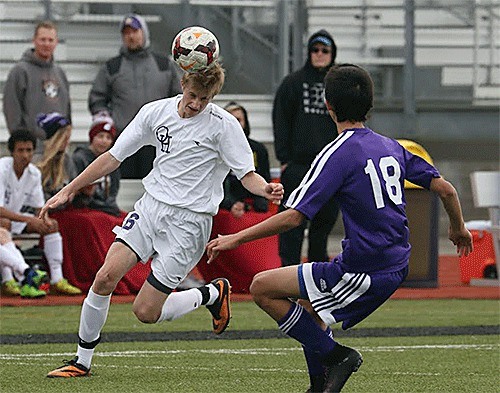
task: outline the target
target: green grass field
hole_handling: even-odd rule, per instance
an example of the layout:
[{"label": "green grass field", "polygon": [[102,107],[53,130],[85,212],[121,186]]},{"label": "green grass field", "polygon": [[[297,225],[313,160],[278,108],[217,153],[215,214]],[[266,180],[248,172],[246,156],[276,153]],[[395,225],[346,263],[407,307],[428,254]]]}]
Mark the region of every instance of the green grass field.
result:
[{"label": "green grass field", "polygon": [[[74,355],[76,344],[48,344],[0,345],[0,392],[213,392],[280,392],[284,393],[305,392],[309,383],[300,346],[292,339],[226,339],[194,341],[104,342],[99,346],[94,359],[92,377],[72,380],[57,380],[45,378],[46,373]],[[500,302],[492,300],[435,300],[429,301],[391,300],[360,325],[357,329],[422,328],[422,336],[364,337],[340,337],[339,342],[359,349],[364,357],[364,365],[350,379],[342,392],[471,392],[498,393],[500,389],[500,338],[498,334],[474,335],[474,327],[487,326],[500,326]],[[0,308],[0,331],[2,338],[13,335],[64,334],[77,332],[80,307],[46,307]],[[210,319],[206,310],[201,309],[174,322],[155,325],[143,325],[136,321],[131,311],[131,305],[112,305],[103,334],[132,332],[146,335],[155,332],[206,331],[210,329]],[[254,303],[233,303],[233,318],[228,331],[269,330],[276,329],[275,323],[253,304]],[[470,327],[470,334],[429,336],[428,327]]]}]

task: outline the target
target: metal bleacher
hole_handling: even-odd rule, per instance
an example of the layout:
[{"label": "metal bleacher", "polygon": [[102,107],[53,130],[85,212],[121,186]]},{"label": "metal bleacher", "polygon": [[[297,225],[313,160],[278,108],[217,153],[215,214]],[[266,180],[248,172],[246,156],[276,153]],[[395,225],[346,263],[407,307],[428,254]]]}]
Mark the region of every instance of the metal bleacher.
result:
[{"label": "metal bleacher", "polygon": [[[82,143],[88,141],[88,130],[91,120],[87,107],[87,98],[92,83],[102,63],[117,53],[121,40],[117,27],[123,15],[86,15],[77,13],[68,18],[57,20],[60,42],[56,50],[55,58],[65,71],[70,82],[73,124],[72,143]],[[0,1],[0,19],[2,23],[0,45],[0,85],[2,89],[9,71],[19,59],[26,48],[30,46],[34,25],[45,12],[41,1],[24,1],[20,2]],[[215,102],[222,105],[232,100],[236,100],[247,107],[252,125],[252,136],[264,142],[272,142],[271,119],[271,95],[222,95],[216,98]],[[9,138],[3,114],[0,118],[0,142],[4,142]],[[150,25],[162,21],[158,15],[143,15]]]},{"label": "metal bleacher", "polygon": [[[462,0],[449,0],[423,1],[415,0],[415,65],[422,68],[429,67],[441,68],[441,87],[457,86],[472,87],[473,104],[498,105],[500,97],[500,3],[496,0],[480,0],[473,2]],[[337,39],[339,61],[368,65],[384,65],[388,67],[400,67],[404,64],[405,20],[405,0],[338,0],[334,2],[326,0],[311,0],[308,10],[310,32],[326,27]]]},{"label": "metal bleacher", "polygon": [[[478,0],[472,8],[466,0],[434,1],[415,0],[415,61],[417,67],[440,73],[440,86],[434,86],[428,95],[444,90],[441,100],[462,100],[471,104],[496,105],[500,102],[500,61],[499,44],[500,40],[499,17],[500,6],[496,0]],[[405,27],[403,0],[307,0],[307,31],[304,37],[324,27],[336,38],[339,62],[352,62],[367,66],[375,72],[380,72],[384,79],[383,96],[390,105],[397,94],[392,85],[396,75],[401,75],[404,64]],[[59,6],[66,6],[67,15],[55,15],[61,41],[57,48],[55,56],[66,72],[71,84],[70,91],[73,109],[73,143],[87,142],[87,131],[91,119],[87,109],[87,99],[90,86],[102,63],[118,52],[120,37],[117,27],[123,13],[88,13],[88,3],[67,0],[53,3]],[[22,1],[0,0],[1,35],[0,40],[0,86],[2,90],[9,71],[30,44],[34,23],[42,18],[45,10],[43,1]],[[260,141],[271,143],[273,139],[271,119],[272,92],[266,94],[223,94],[215,98],[216,103],[223,104],[231,100],[237,100],[247,107],[252,125],[252,136]],[[0,142],[5,142],[8,136],[4,117],[0,115]],[[144,15],[150,26],[162,21],[161,14]],[[446,92],[446,88],[465,88],[453,97]],[[277,8],[279,1],[267,1],[265,7]],[[148,1],[147,3],[164,4],[158,1]],[[169,1],[165,4],[181,3],[179,1]],[[103,4],[116,2],[103,0]],[[124,0],[125,4],[135,4]]]}]

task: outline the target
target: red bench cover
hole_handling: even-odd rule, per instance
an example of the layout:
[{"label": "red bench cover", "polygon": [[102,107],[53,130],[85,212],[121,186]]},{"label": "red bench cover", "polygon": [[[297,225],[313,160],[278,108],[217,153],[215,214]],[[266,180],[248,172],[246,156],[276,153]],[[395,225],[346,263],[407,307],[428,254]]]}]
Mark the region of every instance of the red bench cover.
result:
[{"label": "red bench cover", "polygon": [[[97,272],[104,262],[107,251],[115,239],[115,234],[111,231],[116,225],[121,226],[125,212],[119,217],[115,217],[100,211],[86,208],[77,208],[70,207],[64,210],[53,212],[49,215],[58,221],[60,232],[63,239],[63,251],[64,255],[63,268],[64,277],[86,293],[89,289]],[[113,294],[125,295],[137,294],[150,271],[150,263],[145,264],[139,263],[122,278]]]},{"label": "red bench cover", "polygon": [[[230,281],[233,293],[249,293],[249,288],[252,280],[255,274],[262,271],[280,267],[281,263],[278,253],[278,235],[258,240],[244,244],[233,250],[221,252],[216,260],[212,261],[210,265],[206,263],[207,259],[205,255],[197,266],[204,280],[208,282],[217,277],[225,277]],[[274,214],[274,211],[266,213],[259,213],[251,211],[247,212],[240,218],[235,218],[229,211],[221,210],[214,218],[212,233],[212,239],[219,234],[228,234],[236,232],[260,222]]]}]

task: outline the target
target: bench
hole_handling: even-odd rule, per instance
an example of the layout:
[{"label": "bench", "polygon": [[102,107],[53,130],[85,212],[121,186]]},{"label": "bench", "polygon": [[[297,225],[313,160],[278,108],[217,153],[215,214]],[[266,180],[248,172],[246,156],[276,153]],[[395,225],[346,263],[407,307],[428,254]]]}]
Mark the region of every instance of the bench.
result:
[{"label": "bench", "polygon": [[20,234],[12,234],[12,239],[23,255],[23,257],[28,265],[32,266],[36,264],[37,265],[45,265],[43,250],[37,248],[41,238],[39,234],[35,233],[22,233]]}]

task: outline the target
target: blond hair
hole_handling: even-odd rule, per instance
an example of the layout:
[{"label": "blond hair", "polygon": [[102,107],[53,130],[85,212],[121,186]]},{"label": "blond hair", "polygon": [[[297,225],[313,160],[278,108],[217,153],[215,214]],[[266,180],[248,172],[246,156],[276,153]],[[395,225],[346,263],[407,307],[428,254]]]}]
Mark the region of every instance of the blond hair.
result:
[{"label": "blond hair", "polygon": [[212,66],[202,71],[196,72],[186,72],[182,78],[182,82],[185,86],[189,83],[191,87],[198,91],[202,91],[210,93],[212,98],[220,92],[224,84],[225,78],[225,71],[221,64],[215,61]]},{"label": "blond hair", "polygon": [[42,175],[42,185],[45,190],[48,186],[53,190],[61,189],[67,179],[68,173],[67,175],[64,163],[65,152],[62,148],[65,143],[67,143],[67,134],[71,132],[72,128],[71,124],[59,129],[51,138],[44,141],[44,151],[42,159],[38,166]]}]

